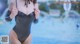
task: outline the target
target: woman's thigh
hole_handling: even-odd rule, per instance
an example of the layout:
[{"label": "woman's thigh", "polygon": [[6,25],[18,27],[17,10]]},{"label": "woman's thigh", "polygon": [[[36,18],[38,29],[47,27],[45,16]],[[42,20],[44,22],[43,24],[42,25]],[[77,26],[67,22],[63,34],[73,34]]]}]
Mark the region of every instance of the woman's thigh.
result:
[{"label": "woman's thigh", "polygon": [[31,39],[32,41],[31,33],[28,37],[29,38],[25,38],[27,39],[22,43],[25,44],[31,44]]},{"label": "woman's thigh", "polygon": [[18,39],[17,34],[13,31],[15,30],[11,30],[9,35],[10,43],[11,44],[21,44],[19,40]]}]

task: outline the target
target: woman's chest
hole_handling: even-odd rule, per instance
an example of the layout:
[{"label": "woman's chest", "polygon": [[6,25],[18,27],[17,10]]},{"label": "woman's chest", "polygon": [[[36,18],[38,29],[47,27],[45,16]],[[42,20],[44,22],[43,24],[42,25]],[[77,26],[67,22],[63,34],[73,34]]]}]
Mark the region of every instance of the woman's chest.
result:
[{"label": "woman's chest", "polygon": [[[19,7],[17,8],[29,8],[27,9],[32,8],[34,8],[34,5],[31,1],[30,3],[26,1],[27,2],[20,0],[21,1],[18,0],[17,6]],[[26,4],[25,5],[25,3],[26,3]]]}]

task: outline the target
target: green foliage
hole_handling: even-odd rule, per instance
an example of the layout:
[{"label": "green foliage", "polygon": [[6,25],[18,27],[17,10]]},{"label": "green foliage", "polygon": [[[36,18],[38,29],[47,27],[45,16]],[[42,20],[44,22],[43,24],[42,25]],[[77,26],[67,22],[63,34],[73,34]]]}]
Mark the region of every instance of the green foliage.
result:
[{"label": "green foliage", "polygon": [[77,9],[79,10],[77,10],[79,14],[80,12],[80,1],[77,6],[79,7]]},{"label": "green foliage", "polygon": [[39,7],[39,9],[48,13],[49,13],[49,6],[45,3],[41,3]]},{"label": "green foliage", "polygon": [[57,9],[57,5],[53,3],[51,3],[49,7],[52,9]]}]

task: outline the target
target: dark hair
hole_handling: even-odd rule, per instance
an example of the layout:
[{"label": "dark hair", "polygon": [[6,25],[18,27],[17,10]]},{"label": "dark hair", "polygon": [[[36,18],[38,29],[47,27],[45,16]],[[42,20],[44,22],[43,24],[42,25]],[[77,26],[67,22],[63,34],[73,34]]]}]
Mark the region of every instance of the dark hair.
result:
[{"label": "dark hair", "polygon": [[32,1],[34,4],[37,3],[37,0],[32,0]]},{"label": "dark hair", "polygon": [[[34,3],[33,4],[37,3],[37,0],[25,0],[25,4],[27,7],[27,4],[30,4],[30,1]],[[27,2],[27,3],[26,4],[26,2]]]},{"label": "dark hair", "polygon": [[37,1],[38,0],[25,0],[25,2],[28,1],[26,2],[30,3],[30,1],[34,3],[34,5]]}]

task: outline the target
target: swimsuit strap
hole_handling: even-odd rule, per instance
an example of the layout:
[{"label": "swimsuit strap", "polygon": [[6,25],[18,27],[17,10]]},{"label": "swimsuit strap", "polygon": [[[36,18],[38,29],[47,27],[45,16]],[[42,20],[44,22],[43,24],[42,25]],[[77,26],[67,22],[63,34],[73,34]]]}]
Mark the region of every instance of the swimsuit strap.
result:
[{"label": "swimsuit strap", "polygon": [[18,8],[18,4],[17,6],[18,2],[17,0],[16,1],[16,7],[19,12]]},{"label": "swimsuit strap", "polygon": [[16,1],[16,7],[18,10],[17,5],[17,0]]}]

